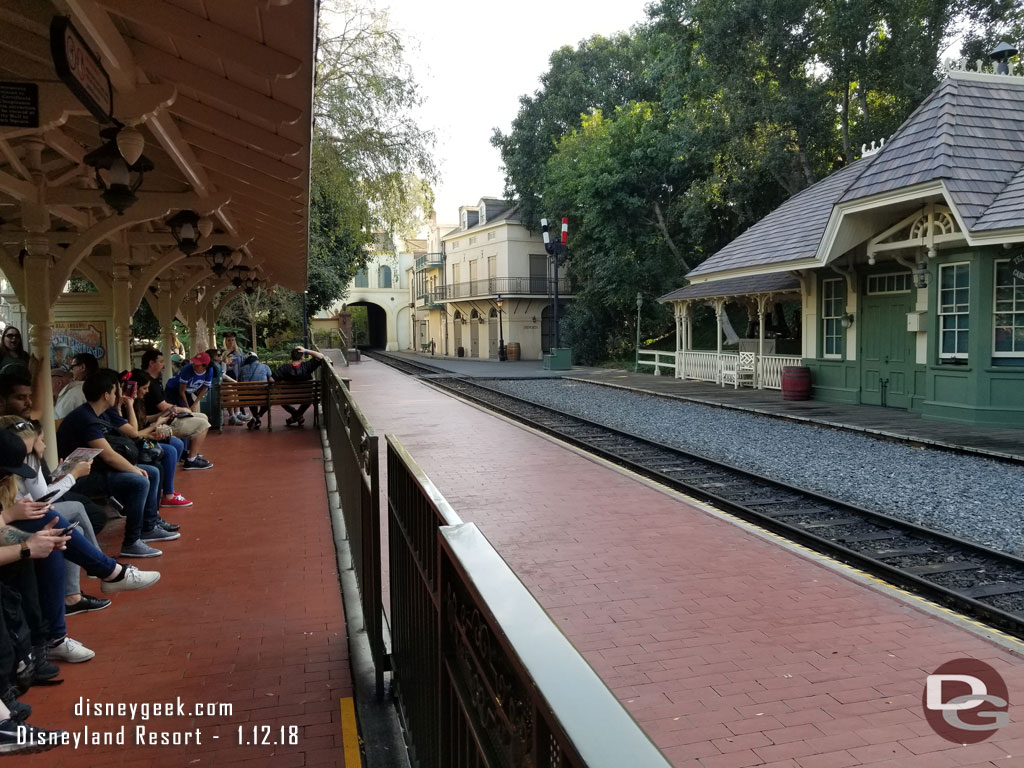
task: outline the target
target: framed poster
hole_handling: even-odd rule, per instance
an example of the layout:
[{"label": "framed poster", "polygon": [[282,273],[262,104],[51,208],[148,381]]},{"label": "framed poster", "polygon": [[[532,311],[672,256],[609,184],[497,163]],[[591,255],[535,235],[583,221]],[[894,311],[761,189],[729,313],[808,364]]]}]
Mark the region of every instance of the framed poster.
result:
[{"label": "framed poster", "polygon": [[52,338],[50,354],[51,360],[51,369],[69,369],[73,356],[79,353],[89,353],[96,357],[101,368],[106,366],[106,321],[83,321],[56,322],[52,323]]}]

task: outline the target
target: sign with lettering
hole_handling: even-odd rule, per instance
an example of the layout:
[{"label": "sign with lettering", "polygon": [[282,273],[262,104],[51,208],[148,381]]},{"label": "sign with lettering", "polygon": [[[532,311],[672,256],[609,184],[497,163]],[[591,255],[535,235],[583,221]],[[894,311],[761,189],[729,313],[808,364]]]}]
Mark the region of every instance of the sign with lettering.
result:
[{"label": "sign with lettering", "polygon": [[1020,253],[1011,260],[1011,269],[1013,277],[1018,281],[1024,282],[1024,253]]},{"label": "sign with lettering", "polygon": [[38,84],[29,82],[0,82],[0,126],[8,126],[22,128],[38,128],[39,108]]},{"label": "sign with lettering", "polygon": [[67,17],[54,17],[50,27],[50,40],[51,54],[57,74],[85,107],[102,123],[111,123],[113,99],[110,80],[99,58],[95,55],[72,25]]},{"label": "sign with lettering", "polygon": [[81,353],[89,353],[96,357],[102,368],[106,362],[106,321],[68,321],[52,323],[51,357],[51,369],[68,368],[74,355]]}]

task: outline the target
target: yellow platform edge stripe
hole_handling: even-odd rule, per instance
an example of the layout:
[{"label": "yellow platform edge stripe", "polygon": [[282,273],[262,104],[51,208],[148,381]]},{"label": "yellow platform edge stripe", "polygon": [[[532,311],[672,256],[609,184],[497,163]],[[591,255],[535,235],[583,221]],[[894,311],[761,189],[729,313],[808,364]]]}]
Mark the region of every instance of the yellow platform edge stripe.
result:
[{"label": "yellow platform edge stripe", "polygon": [[343,750],[345,768],[362,768],[361,753],[353,697],[340,698],[341,728],[342,732]]}]

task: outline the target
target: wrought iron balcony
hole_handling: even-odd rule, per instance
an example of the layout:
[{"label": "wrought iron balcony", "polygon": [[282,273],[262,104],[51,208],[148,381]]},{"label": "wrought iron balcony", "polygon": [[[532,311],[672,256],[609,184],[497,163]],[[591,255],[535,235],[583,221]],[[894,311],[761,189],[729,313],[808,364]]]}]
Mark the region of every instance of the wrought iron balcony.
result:
[{"label": "wrought iron balcony", "polygon": [[442,258],[443,254],[439,253],[427,253],[416,258],[414,265],[414,271],[419,272],[427,269],[436,268],[441,268],[443,265]]},{"label": "wrought iron balcony", "polygon": [[[456,283],[440,287],[431,294],[432,302],[439,302],[478,298],[492,298],[500,294],[504,297],[529,296],[554,296],[554,280],[546,277],[499,277]],[[571,296],[576,288],[570,278],[559,278],[558,289],[560,296]]]}]

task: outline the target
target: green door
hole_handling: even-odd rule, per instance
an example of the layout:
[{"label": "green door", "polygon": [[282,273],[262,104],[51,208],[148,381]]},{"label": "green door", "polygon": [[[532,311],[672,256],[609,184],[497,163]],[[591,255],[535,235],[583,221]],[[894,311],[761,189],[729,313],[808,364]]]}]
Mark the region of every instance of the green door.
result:
[{"label": "green door", "polygon": [[914,300],[911,292],[885,295],[870,295],[863,297],[860,335],[861,403],[909,409],[914,379],[915,360],[914,335],[906,330],[906,314],[914,310]]}]

